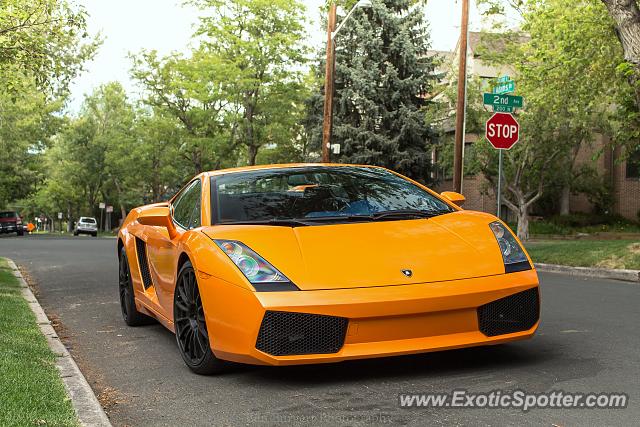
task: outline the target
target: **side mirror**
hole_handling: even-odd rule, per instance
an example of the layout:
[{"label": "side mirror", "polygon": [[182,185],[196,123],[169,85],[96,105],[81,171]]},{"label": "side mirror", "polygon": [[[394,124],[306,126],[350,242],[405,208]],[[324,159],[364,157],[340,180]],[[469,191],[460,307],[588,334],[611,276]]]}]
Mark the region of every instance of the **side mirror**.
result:
[{"label": "side mirror", "polygon": [[465,203],[466,199],[462,194],[456,192],[446,191],[441,193],[441,195],[453,203],[460,207]]},{"label": "side mirror", "polygon": [[170,210],[168,206],[152,206],[144,209],[140,211],[137,220],[141,225],[164,227],[168,230],[169,238],[172,239],[177,236],[177,231],[172,219]]}]

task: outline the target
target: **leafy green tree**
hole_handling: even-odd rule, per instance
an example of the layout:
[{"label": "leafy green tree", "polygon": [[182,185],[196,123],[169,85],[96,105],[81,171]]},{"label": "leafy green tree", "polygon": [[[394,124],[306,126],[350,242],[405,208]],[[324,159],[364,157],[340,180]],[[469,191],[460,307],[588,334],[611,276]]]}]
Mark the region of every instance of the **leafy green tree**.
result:
[{"label": "leafy green tree", "polygon": [[16,81],[8,77],[17,75],[13,71],[19,71],[34,78],[38,87],[59,95],[65,93],[71,80],[81,71],[84,61],[93,56],[100,41],[88,35],[86,28],[86,13],[84,9],[65,0],[3,0],[0,9],[0,73],[4,89],[10,92],[18,91],[20,87],[15,87]]},{"label": "leafy green tree", "polygon": [[[525,97],[525,109],[517,115],[521,125],[521,138],[519,143],[505,154],[505,184],[504,203],[518,217],[518,235],[523,239],[528,238],[528,216],[530,207],[552,188],[552,181],[561,188],[561,204],[567,212],[569,192],[585,188],[579,182],[592,176],[588,169],[576,166],[576,158],[581,147],[591,144],[595,130],[606,131],[609,127],[612,105],[616,104],[618,89],[622,81],[616,69],[622,58],[622,52],[616,41],[612,23],[600,1],[593,0],[577,3],[566,0],[527,0],[514,3],[522,19],[521,31],[504,31],[483,36],[480,54],[483,60],[513,67],[519,94]],[[486,150],[483,172],[493,184],[496,180],[496,154],[491,150]],[[490,13],[500,12],[500,2],[490,2]]]},{"label": "leafy green tree", "polygon": [[207,16],[201,17],[201,23],[195,35],[204,37],[202,45],[207,54],[229,67],[232,72],[231,84],[226,87],[231,100],[237,105],[238,121],[237,141],[246,148],[247,161],[249,165],[255,164],[258,151],[265,144],[290,144],[295,135],[282,134],[283,127],[279,128],[280,132],[273,132],[273,113],[290,114],[298,111],[295,105],[302,75],[298,70],[305,61],[304,28],[306,10],[303,4],[296,0],[191,0],[192,4],[207,12]]},{"label": "leafy green tree", "polygon": [[616,35],[623,49],[626,63],[621,65],[632,88],[636,111],[640,110],[640,7],[637,0],[601,0],[606,7],[615,24]]},{"label": "leafy green tree", "polygon": [[136,114],[133,107],[129,102],[124,89],[120,83],[108,83],[95,90],[93,94],[85,99],[83,117],[88,119],[92,127],[92,141],[95,148],[104,152],[104,167],[97,173],[104,179],[100,191],[102,200],[120,208],[122,217],[125,217],[129,209],[140,202],[141,198],[140,189],[138,183],[138,170],[141,159],[140,142],[136,137],[135,130]]},{"label": "leafy green tree", "polygon": [[60,113],[67,95],[69,82],[81,71],[83,62],[93,56],[99,42],[86,33],[86,14],[83,9],[63,0],[2,0],[0,8],[0,150],[3,154],[0,158],[0,207],[10,204],[21,204],[36,189],[45,177],[43,166],[43,154],[63,121]]},{"label": "leafy green tree", "polygon": [[43,93],[37,89],[32,79],[23,78],[13,80],[14,93],[9,93],[0,88],[0,160],[0,208],[26,197],[37,187],[42,177],[40,164],[42,152],[46,147],[50,137],[57,129],[62,120],[55,114],[63,105],[59,102],[49,102]]},{"label": "leafy green tree", "polygon": [[[341,144],[341,154],[333,157],[342,162],[382,165],[421,181],[428,181],[430,169],[430,147],[435,141],[435,132],[425,120],[425,95],[431,91],[435,80],[434,59],[426,55],[430,42],[430,37],[423,10],[412,0],[373,0],[373,8],[356,10],[348,24],[337,37],[333,134],[331,142]],[[323,87],[309,102],[310,109],[308,121],[312,146],[319,150],[322,134]],[[319,74],[324,72],[324,63],[316,67]]]},{"label": "leafy green tree", "polygon": [[136,122],[136,133],[139,143],[137,147],[140,158],[135,167],[136,174],[134,183],[129,184],[140,186],[142,198],[138,203],[154,203],[166,200],[178,191],[181,187],[192,175],[189,160],[180,155],[184,133],[174,116],[157,111],[139,111]]},{"label": "leafy green tree", "polygon": [[128,102],[123,87],[118,83],[110,83],[100,87],[86,98],[78,118],[72,119],[54,139],[52,148],[46,152],[46,177],[45,184],[36,198],[41,201],[48,198],[59,211],[70,211],[70,216],[78,216],[82,214],[97,215],[99,202],[108,202],[120,207],[122,214],[126,216],[127,208],[141,200],[136,183],[138,150],[136,146],[138,142],[134,133],[135,116],[133,108]]},{"label": "leafy green tree", "polygon": [[145,102],[156,110],[177,117],[184,130],[184,147],[181,154],[191,160],[194,172],[245,163],[256,164],[260,147],[271,147],[264,160],[287,157],[285,153],[291,153],[291,159],[296,158],[296,152],[285,148],[293,148],[300,137],[299,121],[302,113],[301,107],[305,90],[300,69],[304,59],[304,8],[299,1],[235,0],[227,2],[216,0],[195,0],[188,2],[202,9],[204,15],[194,36],[200,45],[187,57],[172,55],[166,58],[158,58],[155,52],[143,52],[134,58],[133,76],[143,84],[147,93]]},{"label": "leafy green tree", "polygon": [[78,117],[69,119],[60,133],[54,137],[51,147],[44,154],[44,183],[35,195],[26,202],[34,211],[67,212],[68,219],[76,219],[82,215],[99,216],[98,204],[102,201],[119,209],[119,218],[124,218],[131,208],[147,203],[165,200],[176,192],[193,174],[188,161],[179,154],[184,140],[183,130],[172,115],[148,109],[138,109],[129,101],[122,85],[115,81],[98,87],[91,95],[86,97]]},{"label": "leafy green tree", "polygon": [[617,64],[622,61],[622,51],[616,41],[612,23],[601,3],[594,0],[578,4],[565,0],[555,0],[542,2],[533,2],[528,10],[525,28],[532,36],[531,42],[523,46],[527,64],[519,67],[519,77],[531,103],[537,106],[544,106],[545,113],[554,112],[545,122],[554,122],[555,144],[564,145],[567,149],[560,152],[559,159],[564,166],[558,169],[554,180],[561,188],[559,205],[561,214],[569,214],[569,194],[578,190],[581,180],[589,175],[588,170],[575,164],[581,148],[592,145],[595,130],[607,131],[610,106],[614,104],[619,77],[616,71]]},{"label": "leafy green tree", "polygon": [[232,78],[232,72],[227,65],[199,50],[188,59],[175,54],[165,58],[158,58],[156,52],[143,52],[134,58],[133,77],[141,82],[146,91],[144,102],[151,107],[156,114],[174,117],[182,130],[180,157],[188,161],[193,175],[208,169],[216,169],[230,164],[236,147],[235,136],[238,127],[235,123],[238,107],[231,102],[226,89],[228,83]]},{"label": "leafy green tree", "polygon": [[256,164],[267,164],[297,162],[302,162],[304,158],[306,135],[304,126],[302,122],[306,113],[305,106],[305,101],[310,95],[308,88],[303,84],[285,84],[276,86],[273,91],[269,88],[265,90],[265,96],[261,106],[262,113],[256,127],[259,139],[264,142],[256,158]]}]

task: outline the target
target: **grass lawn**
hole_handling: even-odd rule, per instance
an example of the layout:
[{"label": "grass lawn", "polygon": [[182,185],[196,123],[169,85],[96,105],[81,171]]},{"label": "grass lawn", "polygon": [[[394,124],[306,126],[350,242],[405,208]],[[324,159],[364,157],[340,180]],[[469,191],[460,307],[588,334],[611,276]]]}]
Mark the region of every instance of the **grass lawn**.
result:
[{"label": "grass lawn", "polygon": [[[569,215],[559,216],[559,215],[537,220],[532,220],[529,224],[529,233],[534,236],[557,235],[568,236],[580,233],[590,234],[611,233],[640,233],[640,222],[631,220],[618,216],[609,215],[581,214],[576,213]],[[515,230],[517,225],[516,223],[509,223],[510,227]]]},{"label": "grass lawn", "polygon": [[629,269],[640,270],[640,243],[636,240],[555,240],[551,241],[527,242],[525,246],[534,262],[575,266],[593,267],[617,269]]},{"label": "grass lawn", "polygon": [[75,426],[79,425],[55,364],[55,356],[50,350],[36,323],[35,317],[21,294],[18,280],[14,277],[5,260],[0,257],[0,426]]}]

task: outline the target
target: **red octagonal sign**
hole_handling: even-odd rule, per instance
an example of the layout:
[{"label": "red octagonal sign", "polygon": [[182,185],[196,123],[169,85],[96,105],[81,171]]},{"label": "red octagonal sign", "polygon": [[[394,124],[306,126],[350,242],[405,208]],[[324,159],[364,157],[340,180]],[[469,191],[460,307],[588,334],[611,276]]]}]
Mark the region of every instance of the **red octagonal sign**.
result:
[{"label": "red octagonal sign", "polygon": [[509,149],[519,141],[519,124],[511,114],[505,113],[495,113],[486,123],[486,137],[495,149]]}]

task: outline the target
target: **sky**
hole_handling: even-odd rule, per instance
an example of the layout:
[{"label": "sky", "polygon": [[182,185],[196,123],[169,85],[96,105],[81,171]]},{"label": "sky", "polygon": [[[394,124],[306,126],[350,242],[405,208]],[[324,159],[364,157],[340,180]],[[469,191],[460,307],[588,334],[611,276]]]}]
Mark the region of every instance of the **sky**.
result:
[{"label": "sky", "polygon": [[[156,49],[161,57],[174,51],[187,52],[194,26],[198,20],[198,10],[192,7],[183,6],[181,0],[78,0],[88,13],[88,29],[91,34],[101,33],[103,43],[94,59],[86,64],[86,71],[75,79],[71,87],[71,98],[68,108],[71,113],[77,113],[86,94],[90,94],[99,85],[112,81],[120,81],[133,98],[138,98],[140,90],[130,78],[129,73],[131,66],[129,55],[137,53],[144,49]],[[425,16],[430,25],[432,37],[432,50],[454,50],[459,35],[461,0],[429,0],[425,9]],[[311,45],[321,47],[325,42],[326,34],[320,24],[320,7],[326,0],[302,0],[308,9],[310,20],[307,31]],[[471,0],[470,30],[480,29],[480,19],[474,2]]]}]

